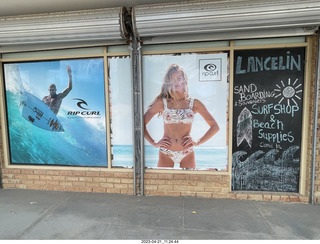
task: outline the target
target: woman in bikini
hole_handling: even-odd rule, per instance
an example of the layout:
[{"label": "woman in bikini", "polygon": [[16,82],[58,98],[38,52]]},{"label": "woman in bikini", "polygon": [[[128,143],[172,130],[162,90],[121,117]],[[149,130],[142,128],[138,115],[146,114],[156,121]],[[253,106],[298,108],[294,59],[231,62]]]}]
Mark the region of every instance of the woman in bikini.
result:
[{"label": "woman in bikini", "polygon": [[[194,146],[197,146],[207,141],[218,132],[219,128],[218,124],[202,103],[196,99],[190,98],[188,94],[187,77],[182,68],[176,64],[170,65],[164,78],[160,93],[148,108],[144,116],[144,135],[148,142],[155,147],[159,148],[159,156],[158,167],[174,167],[174,163],[179,163],[181,168],[196,168]],[[162,114],[164,123],[164,133],[162,138],[157,142],[152,139],[146,127],[149,122],[156,114]],[[199,113],[204,119],[209,126],[209,128],[205,134],[197,141],[193,140],[190,135],[193,120],[195,113]]]}]

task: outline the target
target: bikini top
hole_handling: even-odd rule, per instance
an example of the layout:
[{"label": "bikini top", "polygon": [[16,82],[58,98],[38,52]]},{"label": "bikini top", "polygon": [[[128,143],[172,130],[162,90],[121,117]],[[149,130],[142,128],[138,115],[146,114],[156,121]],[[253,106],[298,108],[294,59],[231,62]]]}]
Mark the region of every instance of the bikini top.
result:
[{"label": "bikini top", "polygon": [[194,114],[194,112],[192,111],[194,100],[195,99],[191,99],[189,104],[189,108],[187,109],[169,109],[167,106],[167,101],[164,97],[163,101],[164,107],[163,115],[163,119],[165,124],[175,124],[177,123],[190,124],[193,122]]}]

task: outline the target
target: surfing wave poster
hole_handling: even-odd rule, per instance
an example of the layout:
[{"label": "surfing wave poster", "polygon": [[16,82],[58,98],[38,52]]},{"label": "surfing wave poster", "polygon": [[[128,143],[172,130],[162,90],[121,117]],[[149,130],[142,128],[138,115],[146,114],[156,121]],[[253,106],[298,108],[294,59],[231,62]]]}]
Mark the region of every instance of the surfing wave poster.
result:
[{"label": "surfing wave poster", "polygon": [[80,59],[34,62],[4,63],[4,71],[9,140],[11,164],[40,165],[85,166],[108,167],[107,155],[106,111],[104,73],[104,63],[102,58],[93,58],[91,59]]}]

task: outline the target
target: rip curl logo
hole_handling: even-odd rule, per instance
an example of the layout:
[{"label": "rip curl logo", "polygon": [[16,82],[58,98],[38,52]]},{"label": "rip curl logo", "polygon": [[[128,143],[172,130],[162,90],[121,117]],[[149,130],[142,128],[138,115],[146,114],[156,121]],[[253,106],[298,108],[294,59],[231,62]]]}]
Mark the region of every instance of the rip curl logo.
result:
[{"label": "rip curl logo", "polygon": [[199,81],[221,81],[222,79],[222,72],[221,68],[222,60],[221,58],[217,58],[213,59],[200,59],[199,62]]},{"label": "rip curl logo", "polygon": [[82,99],[78,98],[71,99],[77,101],[79,101],[75,104],[81,109],[81,111],[77,110],[72,110],[67,112],[68,119],[69,118],[100,118],[101,114],[100,111],[95,111],[90,109],[86,101]]},{"label": "rip curl logo", "polygon": [[78,107],[84,110],[91,110],[87,108],[85,108],[84,109],[83,104],[87,106],[89,105],[86,103],[87,102],[82,99],[76,98],[72,99],[74,100],[78,100],[79,102],[77,104]]},{"label": "rip curl logo", "polygon": [[217,68],[218,67],[214,64],[211,63],[204,66],[204,68],[205,70],[210,72],[211,71],[215,71]]}]

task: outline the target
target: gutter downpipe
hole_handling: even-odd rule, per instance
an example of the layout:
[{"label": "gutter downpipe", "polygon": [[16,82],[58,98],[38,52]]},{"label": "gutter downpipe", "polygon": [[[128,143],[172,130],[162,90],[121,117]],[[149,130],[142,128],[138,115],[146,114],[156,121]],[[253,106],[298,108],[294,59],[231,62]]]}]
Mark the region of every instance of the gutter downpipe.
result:
[{"label": "gutter downpipe", "polygon": [[315,85],[315,92],[314,105],[313,126],[313,138],[312,151],[311,180],[311,192],[310,203],[314,205],[314,198],[315,178],[315,172],[316,158],[317,138],[318,124],[317,126],[318,114],[318,109],[319,89],[320,68],[320,47],[319,49],[320,41],[320,37],[318,37],[317,56],[317,69]]},{"label": "gutter downpipe", "polygon": [[136,149],[135,130],[135,105],[134,107],[135,101],[135,92],[134,94],[135,88],[135,77],[136,73],[135,70],[136,64],[134,54],[135,53],[134,48],[134,40],[132,40],[131,39],[129,48],[130,52],[131,64],[130,71],[131,69],[131,75],[132,103],[132,125],[133,131],[132,129],[133,147],[133,191],[133,195],[137,195],[137,186],[136,181],[137,183],[136,174],[136,152],[135,147]]},{"label": "gutter downpipe", "polygon": [[130,51],[131,60],[132,98],[132,108],[133,116],[132,114],[133,124],[132,122],[133,130],[133,158],[134,160],[133,165],[134,195],[144,195],[143,188],[144,190],[144,183],[143,179],[144,175],[144,128],[143,113],[142,74],[142,63],[141,44],[139,40],[132,34],[132,40],[129,47]]},{"label": "gutter downpipe", "polygon": [[143,197],[144,193],[144,172],[145,168],[144,161],[144,112],[143,93],[143,82],[142,63],[142,47],[141,43],[142,43],[139,39],[138,41],[138,66],[139,78],[140,94],[139,99],[140,97],[140,115],[141,113],[140,122],[140,149],[140,178],[140,184],[141,182],[140,189],[140,193]]}]

